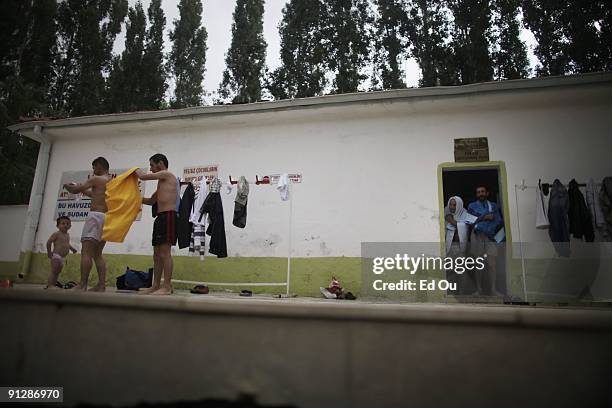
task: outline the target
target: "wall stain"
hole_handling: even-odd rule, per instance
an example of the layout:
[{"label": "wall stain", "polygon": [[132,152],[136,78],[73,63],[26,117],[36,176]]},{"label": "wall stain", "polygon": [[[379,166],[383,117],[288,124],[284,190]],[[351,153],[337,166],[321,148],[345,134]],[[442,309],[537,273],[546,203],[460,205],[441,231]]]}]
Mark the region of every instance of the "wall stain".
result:
[{"label": "wall stain", "polygon": [[325,256],[329,256],[332,252],[327,246],[325,242],[321,242],[320,245],[320,250],[322,255]]}]

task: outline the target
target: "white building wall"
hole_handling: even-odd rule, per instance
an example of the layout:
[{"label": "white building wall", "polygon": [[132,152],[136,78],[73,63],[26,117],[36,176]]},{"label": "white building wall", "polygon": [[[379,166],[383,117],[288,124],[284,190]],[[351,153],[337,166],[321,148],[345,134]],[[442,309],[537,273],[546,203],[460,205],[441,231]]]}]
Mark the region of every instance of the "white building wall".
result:
[{"label": "white building wall", "polygon": [[[453,138],[488,137],[491,160],[504,160],[508,173],[508,191],[512,235],[518,240],[514,185],[525,179],[528,184],[559,178],[566,183],[573,177],[582,182],[592,176],[598,181],[611,174],[612,130],[611,102],[604,97],[611,89],[563,89],[497,93],[429,99],[413,99],[361,104],[350,104],[275,112],[271,111],[186,119],[83,127],[78,134],[62,135],[62,129],[53,129],[54,138],[40,225],[36,240],[36,251],[43,251],[46,238],[56,229],[53,218],[61,172],[89,169],[92,159],[99,155],[106,156],[113,169],[148,165],[148,158],[157,151],[169,156],[170,170],[180,175],[184,166],[218,164],[221,181],[245,175],[250,181],[257,175],[296,172],[303,174],[303,184],[293,185],[293,256],[359,256],[361,241],[438,241],[440,237],[437,168],[440,163],[453,161]],[[287,256],[289,203],[281,201],[273,186],[250,186],[247,226],[244,230],[231,226],[234,192],[229,196],[222,192],[229,256]],[[135,222],[124,244],[108,244],[108,253],[151,254],[152,219],[146,206],[142,220]],[[519,205],[523,241],[548,241],[547,232],[534,229],[534,191],[520,192]],[[83,222],[73,222],[72,240],[77,243]],[[146,196],[154,191],[156,183],[147,181]]]},{"label": "white building wall", "polygon": [[0,245],[0,262],[15,262],[19,260],[19,256],[21,244],[28,207],[27,205],[7,205],[5,206],[0,206],[0,224],[3,230],[3,234],[2,245]]}]

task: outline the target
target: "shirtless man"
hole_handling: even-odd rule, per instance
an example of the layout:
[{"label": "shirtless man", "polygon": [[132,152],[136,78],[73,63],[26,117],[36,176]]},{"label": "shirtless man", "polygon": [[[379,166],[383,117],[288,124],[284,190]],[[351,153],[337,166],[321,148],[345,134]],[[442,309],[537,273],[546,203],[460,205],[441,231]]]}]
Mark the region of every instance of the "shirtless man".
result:
[{"label": "shirtless man", "polygon": [[[165,155],[157,153],[150,158],[150,173],[145,173],[139,169],[135,171],[140,180],[158,180],[157,189],[151,197],[143,199],[143,204],[151,205],[158,204],[158,213],[153,226],[152,244],[154,248],[154,277],[152,287],[140,292],[144,294],[167,295],[173,292],[171,281],[173,269],[173,263],[171,255],[171,246],[176,245],[177,239],[176,227],[178,215],[177,200],[178,190],[176,177],[168,169],[168,161]],[[162,271],[164,279],[163,286],[161,286]]]},{"label": "shirtless man", "polygon": [[92,167],[94,175],[84,182],[79,184],[72,183],[68,184],[64,184],[64,188],[69,192],[73,194],[81,193],[91,198],[91,207],[87,218],[84,224],[81,237],[82,247],[81,263],[80,267],[81,277],[80,284],[72,289],[87,291],[88,279],[94,261],[98,274],[98,283],[89,290],[103,292],[105,290],[106,265],[102,256],[102,252],[106,242],[102,240],[103,227],[107,208],[105,199],[106,185],[111,179],[108,173],[109,169],[109,163],[104,157],[98,157],[92,163]]}]

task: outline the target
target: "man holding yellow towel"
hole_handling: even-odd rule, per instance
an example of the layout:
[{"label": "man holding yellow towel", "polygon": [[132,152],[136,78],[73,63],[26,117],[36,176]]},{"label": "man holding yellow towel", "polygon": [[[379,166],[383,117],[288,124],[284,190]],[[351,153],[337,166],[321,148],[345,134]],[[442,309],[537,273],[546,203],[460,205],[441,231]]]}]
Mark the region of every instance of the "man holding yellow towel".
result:
[{"label": "man holding yellow towel", "polygon": [[109,172],[109,162],[103,157],[98,157],[92,163],[92,167],[94,175],[82,183],[78,184],[72,183],[68,184],[64,184],[64,188],[69,192],[73,194],[77,194],[81,193],[91,198],[91,207],[87,218],[83,227],[81,239],[82,244],[80,269],[81,277],[79,284],[72,289],[87,291],[88,281],[89,275],[94,261],[98,274],[98,283],[89,290],[103,292],[105,288],[106,265],[102,256],[102,252],[106,242],[102,238],[103,229],[107,210],[107,206],[105,198],[107,184],[111,179]]},{"label": "man holding yellow towel", "polygon": [[[151,197],[142,199],[143,204],[151,205],[158,204],[158,213],[153,226],[152,244],[154,248],[154,277],[152,287],[141,291],[145,294],[166,295],[173,293],[171,281],[173,269],[173,263],[171,255],[171,246],[176,245],[177,240],[176,225],[178,220],[177,207],[178,182],[176,178],[168,169],[168,161],[165,155],[157,153],[149,159],[151,173],[145,173],[138,168],[135,172],[140,180],[158,180],[157,189]],[[162,271],[163,272],[164,282],[162,287],[161,282]]]}]

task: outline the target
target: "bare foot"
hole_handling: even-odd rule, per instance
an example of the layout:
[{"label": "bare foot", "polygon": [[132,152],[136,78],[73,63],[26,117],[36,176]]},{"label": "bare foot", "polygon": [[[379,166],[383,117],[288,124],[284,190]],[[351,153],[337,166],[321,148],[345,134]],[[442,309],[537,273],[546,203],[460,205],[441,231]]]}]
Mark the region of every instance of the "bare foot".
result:
[{"label": "bare foot", "polygon": [[89,289],[89,291],[98,292],[105,292],[105,285],[101,285],[99,284]]},{"label": "bare foot", "polygon": [[159,287],[153,286],[152,287],[143,289],[139,289],[138,293],[141,294],[146,295],[151,294],[156,291],[159,290]]},{"label": "bare foot", "polygon": [[78,291],[87,291],[87,287],[83,287],[83,286],[78,285],[73,287],[67,290],[75,292]]},{"label": "bare foot", "polygon": [[152,295],[168,295],[173,294],[173,290],[174,289],[170,288],[163,287],[159,289],[152,293]]},{"label": "bare foot", "polygon": [[49,290],[60,290],[62,289],[55,285],[51,286],[45,286],[44,289]]}]

